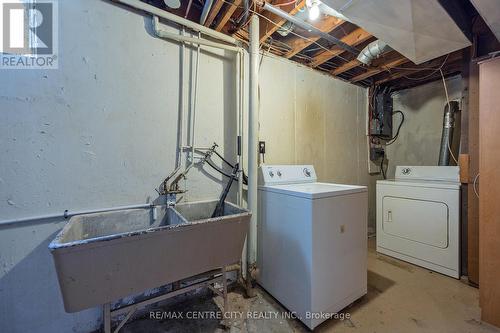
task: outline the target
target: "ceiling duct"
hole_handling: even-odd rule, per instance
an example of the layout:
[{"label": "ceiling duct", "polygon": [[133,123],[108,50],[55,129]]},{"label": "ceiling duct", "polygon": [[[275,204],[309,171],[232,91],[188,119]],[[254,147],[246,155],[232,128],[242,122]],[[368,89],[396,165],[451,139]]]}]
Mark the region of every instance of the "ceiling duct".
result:
[{"label": "ceiling duct", "polygon": [[357,58],[357,60],[366,65],[370,65],[374,59],[375,59],[379,58],[382,54],[391,50],[392,50],[392,48],[384,42],[380,40],[375,40],[377,41],[372,42],[365,47],[360,53]]},{"label": "ceiling duct", "polygon": [[388,44],[394,49],[416,64],[420,64],[471,45],[470,42],[444,8],[435,0],[322,0],[322,2],[341,14],[351,22],[357,25]]}]

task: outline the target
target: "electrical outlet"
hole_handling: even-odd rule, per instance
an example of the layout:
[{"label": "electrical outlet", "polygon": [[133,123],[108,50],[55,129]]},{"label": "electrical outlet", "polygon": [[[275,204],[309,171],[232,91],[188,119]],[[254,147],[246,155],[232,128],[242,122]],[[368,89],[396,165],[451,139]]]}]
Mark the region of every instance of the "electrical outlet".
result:
[{"label": "electrical outlet", "polygon": [[259,141],[259,153],[261,154],[265,154],[266,152],[266,142],[264,141]]},{"label": "electrical outlet", "polygon": [[384,155],[384,148],[380,147],[370,147],[370,160],[376,162],[380,160]]}]

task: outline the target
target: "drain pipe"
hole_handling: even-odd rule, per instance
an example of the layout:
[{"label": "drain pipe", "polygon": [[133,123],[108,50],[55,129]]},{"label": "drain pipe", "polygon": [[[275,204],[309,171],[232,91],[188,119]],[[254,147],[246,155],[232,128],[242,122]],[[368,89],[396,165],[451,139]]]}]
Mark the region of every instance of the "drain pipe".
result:
[{"label": "drain pipe", "polygon": [[252,297],[256,295],[251,284],[252,276],[251,271],[256,262],[257,230],[257,218],[258,214],[257,199],[257,184],[258,144],[258,85],[259,75],[258,71],[259,57],[259,17],[253,14],[250,20],[249,47],[250,62],[249,93],[248,140],[248,207],[252,214],[247,240],[247,267],[246,286],[248,296]]},{"label": "drain pipe", "polygon": [[241,52],[242,48],[205,39],[201,38],[191,37],[184,35],[185,34],[180,35],[166,31],[160,27],[159,20],[158,16],[153,16],[152,20],[153,26],[153,30],[156,36],[163,39],[167,39],[177,41],[177,42],[188,43],[195,45],[202,45],[231,51],[236,52]]},{"label": "drain pipe", "polygon": [[393,49],[390,46],[384,42],[380,40],[375,41],[370,43],[361,51],[357,57],[357,60],[366,65],[370,65],[374,59],[378,58],[384,53]]},{"label": "drain pipe", "polygon": [[160,17],[169,21],[186,27],[202,34],[227,43],[239,46],[241,44],[238,40],[234,38],[209,28],[163,10],[154,6],[148,4],[139,0],[112,0],[113,2],[125,5],[133,8],[150,14],[156,16]]}]

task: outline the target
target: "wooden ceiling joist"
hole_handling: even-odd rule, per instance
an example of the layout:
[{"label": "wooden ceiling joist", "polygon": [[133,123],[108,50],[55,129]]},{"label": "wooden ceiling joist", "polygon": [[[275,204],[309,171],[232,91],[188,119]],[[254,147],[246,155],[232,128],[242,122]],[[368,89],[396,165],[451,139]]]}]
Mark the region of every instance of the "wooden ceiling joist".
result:
[{"label": "wooden ceiling joist", "polygon": [[204,25],[208,27],[210,27],[214,20],[224,4],[224,1],[222,0],[215,0],[215,2],[214,2],[207,18]]},{"label": "wooden ceiling joist", "polygon": [[[334,44],[328,51],[323,51],[314,56],[313,60],[311,64],[310,63],[311,67],[316,67],[333,58],[339,55],[345,51]],[[341,41],[351,46],[355,46],[367,40],[373,36],[361,28],[357,28],[352,32],[342,38],[341,37]]]},{"label": "wooden ceiling joist", "polygon": [[402,56],[395,59],[394,59],[382,64],[375,68],[370,69],[366,72],[362,74],[356,76],[350,79],[350,82],[354,83],[360,81],[361,81],[373,76],[391,68],[399,66],[409,62],[410,60]]},{"label": "wooden ceiling joist", "polygon": [[388,75],[382,78],[379,78],[375,83],[375,85],[379,85],[402,78],[406,76],[416,78],[414,75],[420,73],[419,76],[426,76],[433,71],[437,71],[438,68],[442,65],[445,58],[447,59],[446,64],[450,64],[462,60],[462,50],[450,54],[449,56],[443,56],[426,63],[421,64],[422,68],[420,71],[417,66],[413,66],[407,69],[402,69],[397,72]]},{"label": "wooden ceiling joist", "polygon": [[226,10],[221,19],[217,24],[215,30],[220,32],[224,27],[232,16],[235,11],[240,5],[242,0],[234,0],[232,4],[228,5]]},{"label": "wooden ceiling joist", "polygon": [[330,72],[332,75],[337,76],[352,69],[361,65],[363,64],[356,59],[352,59],[352,60],[336,68]]},{"label": "wooden ceiling joist", "polygon": [[[297,36],[294,36],[287,44],[293,49],[284,56],[289,59],[298,53],[312,44],[318,41],[321,38],[318,36],[312,36],[307,40]],[[329,33],[346,22],[338,18],[331,16],[325,16],[322,20],[313,25],[323,32]]]},{"label": "wooden ceiling joist", "polygon": [[[259,40],[261,44],[262,43],[281,27],[286,21],[286,20],[272,13],[266,11],[261,14],[265,17],[260,18],[259,26],[260,36]],[[300,0],[295,4],[291,4],[286,6],[280,7],[282,10],[287,11],[290,15],[294,15],[305,6],[305,0]],[[272,5],[278,5],[282,3],[289,3],[289,0],[280,0],[278,1],[274,1]]]}]

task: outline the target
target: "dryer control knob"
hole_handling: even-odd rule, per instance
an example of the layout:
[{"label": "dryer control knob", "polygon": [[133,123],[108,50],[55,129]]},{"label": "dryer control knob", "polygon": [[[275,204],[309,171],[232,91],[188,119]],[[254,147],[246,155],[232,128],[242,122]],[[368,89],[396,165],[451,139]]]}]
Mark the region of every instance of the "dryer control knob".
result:
[{"label": "dryer control knob", "polygon": [[304,175],[307,177],[311,177],[311,173],[309,169],[308,168],[304,168],[303,171]]}]

